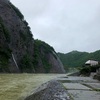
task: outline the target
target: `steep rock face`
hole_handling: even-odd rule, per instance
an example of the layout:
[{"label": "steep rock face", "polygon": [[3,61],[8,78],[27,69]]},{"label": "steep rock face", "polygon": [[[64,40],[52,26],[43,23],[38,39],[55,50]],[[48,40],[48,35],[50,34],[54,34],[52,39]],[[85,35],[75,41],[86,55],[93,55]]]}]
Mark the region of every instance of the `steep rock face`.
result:
[{"label": "steep rock face", "polygon": [[[21,69],[22,71],[21,65],[21,61],[22,61],[24,56],[27,55],[29,56],[30,60],[34,57],[32,57],[33,53],[34,47],[33,48],[34,41],[32,37],[32,35],[26,22],[23,17],[23,16],[15,6],[11,4],[8,0],[0,0],[0,53],[2,56],[3,58],[6,54],[7,57],[2,59],[4,60],[0,62],[2,66],[0,67],[1,71],[6,72],[20,72]],[[4,68],[4,66],[9,66],[9,68]],[[30,65],[32,66],[32,61],[30,61]],[[7,63],[6,64],[4,63],[3,62],[3,61]]]},{"label": "steep rock face", "polygon": [[36,72],[49,73],[64,73],[65,71],[63,66],[56,53],[54,49],[46,43],[42,41],[38,40],[35,40],[34,43],[34,48],[35,46],[34,50],[34,54],[35,52],[34,57],[34,67]]},{"label": "steep rock face", "polygon": [[24,17],[16,7],[8,0],[0,0],[0,72],[7,72],[12,73],[19,72],[42,73],[46,72],[61,73],[65,72],[63,68],[63,66],[56,54],[53,48],[52,47],[52,51],[51,48],[49,45],[45,45],[44,41],[43,43],[42,41],[42,47],[41,45],[38,49],[37,47],[37,44],[34,43],[34,38],[33,40],[32,34],[29,27],[27,22],[24,19]]}]

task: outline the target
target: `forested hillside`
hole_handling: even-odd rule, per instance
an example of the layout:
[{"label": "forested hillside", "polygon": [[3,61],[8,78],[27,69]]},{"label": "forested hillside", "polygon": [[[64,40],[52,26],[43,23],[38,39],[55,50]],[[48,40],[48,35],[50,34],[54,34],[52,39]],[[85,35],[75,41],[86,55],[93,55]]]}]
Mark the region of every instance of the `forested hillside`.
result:
[{"label": "forested hillside", "polygon": [[62,62],[66,69],[67,66],[67,68],[70,67],[79,67],[83,66],[86,61],[90,59],[95,60],[96,60],[100,61],[100,50],[90,53],[86,52],[73,51],[65,54],[63,53],[58,53],[58,55],[60,58]]}]

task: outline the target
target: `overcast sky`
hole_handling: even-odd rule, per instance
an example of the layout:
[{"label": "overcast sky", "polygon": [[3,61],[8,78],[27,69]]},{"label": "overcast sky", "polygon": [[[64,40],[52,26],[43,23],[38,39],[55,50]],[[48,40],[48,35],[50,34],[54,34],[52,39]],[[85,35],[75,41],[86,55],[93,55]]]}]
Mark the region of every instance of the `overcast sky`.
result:
[{"label": "overcast sky", "polygon": [[18,7],[23,14],[25,18],[29,24],[30,27],[35,39],[40,39],[44,41],[54,47],[54,48],[57,52],[61,52],[65,53],[69,52],[73,50],[83,51],[92,52],[100,49],[100,0],[9,0],[17,7]]}]

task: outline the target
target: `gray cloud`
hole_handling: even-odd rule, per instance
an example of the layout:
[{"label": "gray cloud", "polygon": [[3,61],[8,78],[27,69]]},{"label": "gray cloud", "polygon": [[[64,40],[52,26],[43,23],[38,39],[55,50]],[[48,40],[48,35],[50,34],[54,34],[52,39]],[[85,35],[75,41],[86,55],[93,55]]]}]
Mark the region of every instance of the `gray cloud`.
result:
[{"label": "gray cloud", "polygon": [[22,0],[9,0],[18,7],[24,15],[26,20],[28,21],[35,39],[36,38],[37,38],[42,40],[48,43],[52,46],[54,47],[57,52],[65,52],[65,53],[73,50],[86,51],[90,52],[95,50],[100,49],[99,43],[100,31],[100,0]]}]

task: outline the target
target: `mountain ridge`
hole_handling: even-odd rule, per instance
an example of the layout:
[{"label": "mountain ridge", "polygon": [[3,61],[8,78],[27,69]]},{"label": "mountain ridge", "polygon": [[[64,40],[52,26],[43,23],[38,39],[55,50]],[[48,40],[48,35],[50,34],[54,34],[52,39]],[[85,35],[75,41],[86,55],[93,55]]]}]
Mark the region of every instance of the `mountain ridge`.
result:
[{"label": "mountain ridge", "polygon": [[84,65],[86,61],[90,59],[95,60],[96,60],[100,61],[100,50],[97,50],[97,51],[89,53],[87,52],[73,51],[72,51],[68,53],[58,53],[58,55],[62,62],[66,69],[67,66],[68,67],[80,67]]}]

